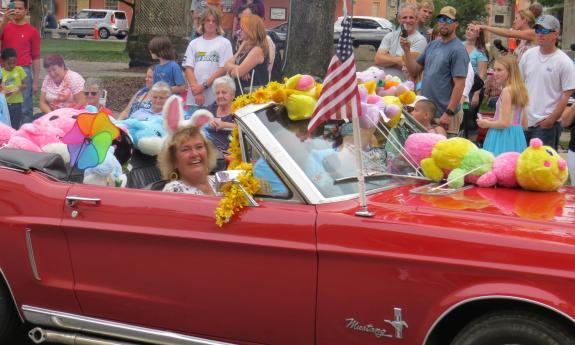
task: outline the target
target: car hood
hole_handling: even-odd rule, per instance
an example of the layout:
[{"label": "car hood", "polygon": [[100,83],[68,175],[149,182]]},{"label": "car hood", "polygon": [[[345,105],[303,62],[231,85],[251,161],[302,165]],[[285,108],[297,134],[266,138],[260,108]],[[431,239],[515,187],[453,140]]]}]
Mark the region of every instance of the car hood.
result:
[{"label": "car hood", "polygon": [[566,224],[575,226],[575,187],[563,187],[557,192],[535,192],[523,190],[506,188],[484,188],[474,187],[448,195],[433,195],[415,194],[411,192],[416,186],[408,185],[372,195],[368,200],[374,204],[403,205],[416,208],[420,211],[447,210],[469,213],[478,214],[482,217],[507,217],[529,221],[543,221]]},{"label": "car hood", "polygon": [[[505,235],[535,239],[542,241],[559,242],[565,244],[575,245],[575,187],[563,187],[557,192],[534,192],[516,189],[502,188],[495,189],[474,187],[448,195],[438,196],[416,194],[410,191],[419,186],[412,184],[369,195],[367,201],[369,211],[375,216],[371,218],[356,218],[370,228],[377,227],[377,223],[401,223],[410,226],[418,224],[424,227],[443,229],[463,229],[489,235]],[[358,198],[342,202],[318,205],[318,212],[353,216],[358,210]]]}]

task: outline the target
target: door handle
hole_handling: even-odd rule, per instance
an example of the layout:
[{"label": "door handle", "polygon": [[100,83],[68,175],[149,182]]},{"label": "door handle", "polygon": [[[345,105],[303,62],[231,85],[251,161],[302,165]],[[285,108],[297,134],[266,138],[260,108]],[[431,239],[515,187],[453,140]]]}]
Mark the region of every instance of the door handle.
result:
[{"label": "door handle", "polygon": [[101,202],[100,198],[95,198],[76,196],[66,196],[66,205],[69,207],[73,207],[78,203],[80,202],[85,203],[92,203],[98,206]]}]

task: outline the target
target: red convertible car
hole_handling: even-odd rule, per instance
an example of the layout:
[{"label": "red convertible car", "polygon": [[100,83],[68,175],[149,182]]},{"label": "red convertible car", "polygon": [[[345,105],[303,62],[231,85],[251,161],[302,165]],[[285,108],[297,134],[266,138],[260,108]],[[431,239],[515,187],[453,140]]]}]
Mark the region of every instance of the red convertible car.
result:
[{"label": "red convertible car", "polygon": [[268,104],[244,108],[236,114],[244,160],[254,163],[254,173],[267,187],[257,196],[258,206],[246,207],[221,229],[215,224],[214,213],[220,197],[165,193],[155,190],[106,187],[67,182],[65,166],[59,156],[0,149],[0,344],[15,344],[23,328],[34,341],[70,344],[319,344],[494,345],[575,345],[575,190],[565,186],[558,192],[541,193],[512,189],[486,189],[471,187],[436,193],[403,162],[398,147],[417,126],[407,117],[384,139],[376,136],[365,156],[367,204],[371,217],[360,216],[355,161],[345,155],[346,136],[340,144],[333,136],[329,123],[313,136],[307,136],[305,122],[289,122],[280,108]]}]

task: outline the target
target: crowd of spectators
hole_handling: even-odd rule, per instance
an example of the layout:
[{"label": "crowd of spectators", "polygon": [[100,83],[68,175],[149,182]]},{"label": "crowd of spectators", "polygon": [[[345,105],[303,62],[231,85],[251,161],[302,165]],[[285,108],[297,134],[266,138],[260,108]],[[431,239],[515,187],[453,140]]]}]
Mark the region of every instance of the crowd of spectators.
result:
[{"label": "crowd of spectators", "polygon": [[[557,47],[561,26],[554,16],[541,14],[542,7],[537,4],[519,11],[511,28],[493,27],[475,20],[466,26],[464,40],[457,37],[456,31],[460,24],[456,8],[448,5],[440,9],[432,27],[431,20],[435,9],[432,1],[422,0],[415,4],[405,3],[398,8],[398,29],[385,36],[375,55],[374,64],[384,69],[387,74],[413,80],[417,87],[419,102],[413,103],[414,115],[428,130],[450,136],[464,135],[472,139],[478,128],[489,128],[486,148],[496,151],[507,148],[503,136],[494,134],[512,128],[514,141],[523,143],[534,137],[557,149],[562,128],[574,128],[573,106],[568,107],[569,98],[575,89],[575,67],[572,60]],[[274,43],[267,34],[263,23],[264,3],[260,0],[235,0],[233,7],[234,21],[231,41],[223,35],[221,11],[209,1],[192,1],[193,34],[181,66],[169,37],[156,36],[148,44],[149,53],[159,62],[148,69],[144,86],[133,96],[123,111],[116,115],[119,120],[131,118],[144,121],[154,116],[160,116],[166,99],[173,94],[183,95],[188,117],[197,109],[207,109],[215,115],[215,119],[206,125],[203,132],[223,154],[227,152],[229,130],[234,127],[230,116],[233,97],[270,82],[276,53]],[[85,78],[68,68],[61,55],[47,55],[42,62],[47,75],[39,87],[40,60],[40,35],[26,20],[27,5],[25,0],[12,0],[13,4],[0,24],[0,38],[2,42],[3,79],[0,97],[0,120],[17,128],[33,119],[32,95],[39,90],[39,109],[43,114],[65,107],[83,107],[89,105],[113,115],[100,101],[104,92],[101,80]],[[502,47],[497,55],[504,55],[503,48],[513,53],[504,59],[491,59],[485,33],[490,33],[510,39],[509,49]],[[478,118],[478,112],[485,98],[488,107],[495,108],[494,118]],[[575,143],[573,137],[569,149],[570,165],[575,165]],[[524,130],[524,140],[517,139],[518,129]],[[513,150],[519,150],[524,146],[512,144]]]}]

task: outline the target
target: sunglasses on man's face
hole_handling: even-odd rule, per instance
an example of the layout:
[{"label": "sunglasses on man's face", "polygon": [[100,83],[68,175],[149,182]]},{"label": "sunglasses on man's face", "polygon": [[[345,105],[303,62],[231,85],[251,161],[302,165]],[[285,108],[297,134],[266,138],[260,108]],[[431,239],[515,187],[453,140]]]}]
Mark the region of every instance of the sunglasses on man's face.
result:
[{"label": "sunglasses on man's face", "polygon": [[441,16],[443,17],[438,17],[437,20],[438,23],[452,24],[457,20],[446,17],[445,17]]},{"label": "sunglasses on man's face", "polygon": [[541,27],[536,27],[535,29],[535,33],[538,34],[545,34],[545,35],[556,31],[554,30],[553,30]]},{"label": "sunglasses on man's face", "polygon": [[91,91],[93,92],[88,91],[84,91],[84,95],[87,96],[96,96],[98,95],[98,91]]}]

